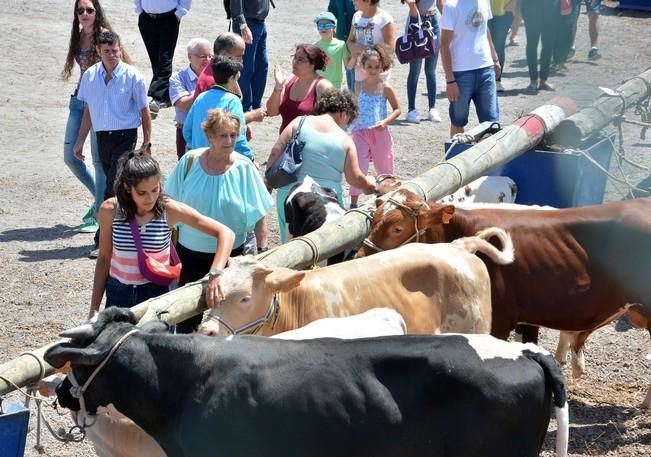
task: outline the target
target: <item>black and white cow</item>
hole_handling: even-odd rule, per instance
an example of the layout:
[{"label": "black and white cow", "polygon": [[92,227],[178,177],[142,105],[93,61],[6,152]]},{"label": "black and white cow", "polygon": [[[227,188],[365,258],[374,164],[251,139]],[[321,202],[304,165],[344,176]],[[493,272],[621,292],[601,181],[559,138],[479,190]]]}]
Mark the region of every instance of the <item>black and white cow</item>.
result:
[{"label": "black and white cow", "polygon": [[303,236],[319,228],[324,224],[335,220],[344,215],[346,211],[339,203],[336,192],[329,188],[325,188],[320,185],[309,176],[306,176],[302,182],[295,185],[290,191],[284,205],[288,233],[294,237]]},{"label": "black and white cow", "polygon": [[[284,205],[287,233],[292,237],[303,236],[319,228],[325,223],[334,221],[344,215],[346,211],[339,203],[336,192],[329,188],[323,187],[316,182],[311,176],[306,176],[302,182],[295,185],[290,191]],[[327,264],[330,265],[344,261],[348,256],[345,251],[329,258]]]},{"label": "black and white cow", "polygon": [[[568,437],[567,401],[564,380],[552,356],[535,345],[503,342],[486,335],[394,336],[353,340],[325,339],[290,341],[257,337],[210,338],[199,335],[171,335],[155,324],[132,332],[135,321],[131,311],[113,308],[101,313],[97,322],[75,329],[72,341],[56,345],[45,353],[46,361],[57,368],[70,361],[76,382],[82,386],[95,374],[82,395],[87,412],[94,413],[98,407],[111,404],[150,434],[170,457],[211,455],[288,457],[323,456],[379,457],[410,456],[538,456],[547,430],[553,399],[558,423],[557,455],[566,456]],[[80,407],[79,401],[71,396],[71,383],[67,379],[57,390],[60,405],[77,411]]]},{"label": "black and white cow", "polygon": [[445,204],[468,203],[514,203],[517,195],[517,185],[511,178],[502,176],[483,176],[463,186],[451,194],[436,201],[439,203]]}]

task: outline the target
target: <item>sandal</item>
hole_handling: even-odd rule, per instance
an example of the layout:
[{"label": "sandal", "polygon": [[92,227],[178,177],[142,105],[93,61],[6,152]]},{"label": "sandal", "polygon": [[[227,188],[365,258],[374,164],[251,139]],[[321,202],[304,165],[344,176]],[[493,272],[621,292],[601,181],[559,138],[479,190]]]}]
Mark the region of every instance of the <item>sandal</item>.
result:
[{"label": "sandal", "polygon": [[525,92],[528,93],[533,93],[533,94],[537,93],[538,89],[537,85],[535,83],[531,83],[525,88]]},{"label": "sandal", "polygon": [[554,86],[546,82],[541,82],[538,87],[538,90],[550,91],[554,91],[556,90]]}]

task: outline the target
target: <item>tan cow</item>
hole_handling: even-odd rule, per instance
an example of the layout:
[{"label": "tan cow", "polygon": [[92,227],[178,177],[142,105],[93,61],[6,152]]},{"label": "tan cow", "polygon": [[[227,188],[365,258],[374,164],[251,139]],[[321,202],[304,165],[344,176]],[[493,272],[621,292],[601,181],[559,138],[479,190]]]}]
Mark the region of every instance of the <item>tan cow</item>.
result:
[{"label": "tan cow", "polygon": [[[209,320],[202,325],[200,331],[211,334],[246,333],[256,332],[262,335],[270,335],[301,327],[314,320],[326,317],[341,317],[359,313],[374,307],[388,307],[396,310],[404,317],[409,332],[425,334],[454,332],[465,333],[489,333],[491,321],[490,282],[485,264],[473,253],[479,251],[501,265],[513,262],[513,250],[510,238],[502,229],[490,228],[473,237],[467,237],[448,244],[412,244],[365,259],[355,260],[311,271],[297,271],[286,268],[268,268],[250,257],[232,259],[221,280],[226,298],[219,306],[211,311]],[[502,240],[504,249],[500,251],[484,239],[496,236]]]}]

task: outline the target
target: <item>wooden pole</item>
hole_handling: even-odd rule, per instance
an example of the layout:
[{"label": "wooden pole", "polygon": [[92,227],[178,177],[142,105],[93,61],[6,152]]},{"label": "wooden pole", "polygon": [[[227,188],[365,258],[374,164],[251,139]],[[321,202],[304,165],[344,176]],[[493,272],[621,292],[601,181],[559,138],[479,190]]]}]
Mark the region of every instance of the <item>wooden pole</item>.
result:
[{"label": "wooden pole", "polygon": [[[538,144],[545,134],[553,130],[561,120],[572,114],[575,109],[574,102],[566,98],[557,98],[518,119],[512,124],[453,158],[438,164],[422,175],[406,183],[402,186],[428,199],[437,199],[449,194],[465,184],[485,174],[489,171],[515,158]],[[374,207],[370,203],[358,210],[351,210],[338,220],[328,224],[304,237],[309,241],[293,240],[266,253],[259,255],[258,259],[268,266],[283,266],[291,268],[306,268],[317,260],[325,259],[346,249],[358,245],[369,231]],[[151,299],[132,308],[140,324],[159,317],[170,323],[176,323],[202,312],[205,308],[203,297],[204,280],[185,285],[162,296]],[[20,387],[39,380],[40,366],[33,357],[22,356],[0,366],[0,375],[10,379]],[[13,387],[0,378],[0,395],[12,391]],[[40,359],[49,345],[34,352]],[[46,376],[54,370],[43,362]],[[230,273],[227,267],[224,272],[224,277]]]},{"label": "wooden pole", "polygon": [[643,73],[630,79],[615,90],[615,95],[601,97],[588,107],[571,116],[567,119],[561,122],[554,132],[554,138],[560,145],[568,147],[577,147],[584,139],[597,132],[625,113],[628,108],[648,98],[651,94],[651,68]]}]

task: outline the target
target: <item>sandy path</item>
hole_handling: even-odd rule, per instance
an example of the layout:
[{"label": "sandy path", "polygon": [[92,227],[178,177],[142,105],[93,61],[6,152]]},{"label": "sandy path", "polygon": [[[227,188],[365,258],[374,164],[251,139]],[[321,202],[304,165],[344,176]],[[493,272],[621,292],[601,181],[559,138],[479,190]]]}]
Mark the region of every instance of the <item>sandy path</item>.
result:
[{"label": "sandy path", "polygon": [[[72,2],[60,0],[9,0],[4,3],[0,23],[6,41],[0,56],[0,86],[3,90],[0,112],[0,129],[3,133],[4,152],[0,158],[0,308],[4,311],[0,326],[0,362],[6,362],[25,350],[51,341],[59,330],[84,321],[88,307],[94,262],[86,258],[93,237],[74,230],[92,199],[65,166],[61,156],[69,93],[74,89],[74,82],[63,82],[59,76],[67,48]],[[639,456],[651,454],[651,416],[635,407],[642,399],[650,379],[649,364],[642,358],[649,350],[647,334],[637,330],[623,332],[611,324],[587,342],[587,373],[580,386],[573,388],[571,444],[572,456],[596,455]],[[579,59],[571,65],[571,76],[552,79],[561,94],[573,96],[582,107],[599,95],[598,86],[616,87],[625,79],[644,71],[651,63],[651,49],[648,45],[649,16],[618,17],[611,13],[602,17],[602,60],[595,64],[587,61],[587,18],[582,14],[577,42]],[[444,123],[412,125],[399,121],[391,128],[396,144],[396,170],[405,177],[419,174],[440,159],[449,125],[447,121],[447,100],[440,94],[438,104]],[[288,70],[293,44],[317,39],[311,19],[328,2],[281,0],[269,19],[271,64],[279,62]],[[506,124],[550,98],[550,93],[527,96],[516,90],[528,84],[523,47],[508,48],[504,83],[513,90],[500,97],[502,121]],[[195,0],[191,14],[183,20],[174,67],[185,66],[185,44],[190,38],[202,36],[211,39],[227,26],[220,2]],[[130,0],[104,0],[108,16],[143,73],[149,78],[148,62]],[[175,163],[173,112],[165,109],[154,123],[154,152],[165,171]],[[278,118],[254,126],[253,146],[260,161],[264,161],[276,137]],[[626,155],[648,166],[651,140],[641,141],[638,128],[625,127]],[[45,436],[45,456],[94,455],[88,444],[62,446]],[[406,112],[406,65],[394,68],[392,80]],[[384,2],[400,25],[407,10],[396,1]],[[422,76],[417,106],[423,114],[426,107],[425,84]],[[633,183],[649,174],[626,166],[625,171]],[[36,456],[34,431],[29,434],[26,456]],[[555,348],[555,332],[544,332],[543,346]],[[620,199],[621,191],[609,184],[606,199]],[[544,455],[552,455],[554,433],[547,441]],[[439,93],[445,81],[439,65]]]}]

